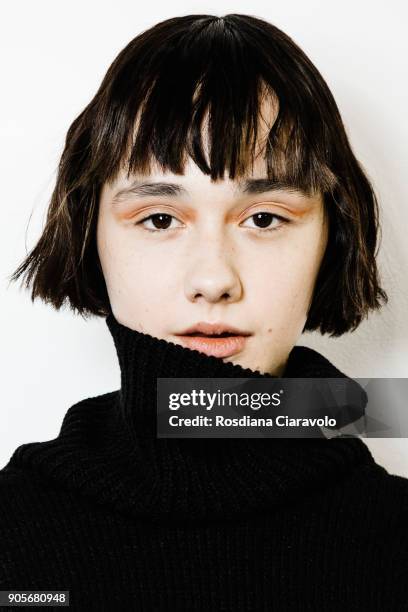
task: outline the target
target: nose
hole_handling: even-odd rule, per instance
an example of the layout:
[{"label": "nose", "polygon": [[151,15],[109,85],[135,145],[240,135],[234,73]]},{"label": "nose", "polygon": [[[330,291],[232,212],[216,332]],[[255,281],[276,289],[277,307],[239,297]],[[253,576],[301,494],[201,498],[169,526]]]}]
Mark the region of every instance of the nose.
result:
[{"label": "nose", "polygon": [[185,280],[185,294],[192,303],[201,300],[213,303],[223,300],[230,302],[238,301],[242,294],[242,287],[241,280],[233,260],[233,249],[224,233],[216,236],[213,232],[212,235],[195,236],[194,245],[189,250],[189,263]]}]

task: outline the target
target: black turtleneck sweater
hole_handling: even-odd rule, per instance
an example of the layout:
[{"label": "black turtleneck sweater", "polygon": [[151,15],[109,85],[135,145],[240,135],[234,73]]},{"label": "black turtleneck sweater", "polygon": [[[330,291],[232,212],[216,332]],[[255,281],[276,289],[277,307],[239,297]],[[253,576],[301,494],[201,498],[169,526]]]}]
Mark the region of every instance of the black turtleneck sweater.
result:
[{"label": "black turtleneck sweater", "polygon": [[[121,372],[121,390],[82,400],[68,409],[57,437],[51,441],[26,443],[16,449],[8,463],[0,472],[0,590],[70,590],[70,610],[91,611],[268,611],[331,612],[408,610],[408,479],[390,474],[376,462],[361,438],[308,439],[195,439],[156,438],[156,377],[264,377],[269,376],[122,326],[111,314],[105,319],[116,346]],[[290,353],[283,377],[341,377],[346,376],[317,351],[296,345]]]}]

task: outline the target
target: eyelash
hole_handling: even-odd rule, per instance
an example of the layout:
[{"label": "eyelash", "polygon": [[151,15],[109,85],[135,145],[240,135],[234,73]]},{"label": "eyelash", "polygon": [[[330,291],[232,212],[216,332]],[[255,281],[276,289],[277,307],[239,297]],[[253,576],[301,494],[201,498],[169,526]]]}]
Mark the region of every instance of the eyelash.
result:
[{"label": "eyelash", "polygon": [[[270,232],[273,231],[277,231],[282,228],[285,224],[289,224],[292,222],[290,220],[280,215],[266,211],[259,211],[254,213],[245,219],[245,221],[252,218],[259,214],[269,214],[272,218],[272,222],[274,218],[282,222],[278,227],[264,228],[251,228],[260,233]],[[141,225],[146,221],[156,216],[164,215],[170,217],[174,219],[177,218],[167,213],[154,213],[134,223],[135,226]],[[164,232],[169,231],[170,228],[164,229],[157,229],[143,228],[147,231],[154,233],[160,233]]]}]

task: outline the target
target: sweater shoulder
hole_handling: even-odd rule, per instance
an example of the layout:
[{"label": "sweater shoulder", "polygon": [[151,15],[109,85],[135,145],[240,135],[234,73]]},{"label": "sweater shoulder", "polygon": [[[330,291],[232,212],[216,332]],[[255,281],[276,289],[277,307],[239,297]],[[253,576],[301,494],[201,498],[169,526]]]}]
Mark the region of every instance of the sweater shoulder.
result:
[{"label": "sweater shoulder", "polygon": [[20,465],[20,459],[29,455],[31,450],[36,451],[42,449],[46,449],[62,441],[66,434],[75,424],[79,424],[86,434],[87,423],[94,428],[98,415],[104,415],[107,411],[111,411],[116,399],[118,395],[118,391],[113,391],[103,394],[82,399],[69,407],[64,416],[58,433],[56,437],[48,440],[27,442],[22,444],[16,448],[9,459],[8,463],[0,470],[0,476],[4,470],[9,471],[8,468]]},{"label": "sweater shoulder", "polygon": [[[53,439],[23,443],[15,449],[5,466],[0,471],[0,523],[2,518],[1,510],[8,506],[13,506],[16,510],[23,509],[25,499],[31,502],[35,497],[39,502],[45,500],[39,495],[40,489],[45,494],[58,487],[58,478],[47,478],[51,459],[55,464],[55,471],[58,471],[58,450],[61,444],[69,446],[69,441],[63,442],[65,432],[80,422],[85,435],[87,435],[87,425],[90,431],[95,427],[95,423],[107,413],[112,411],[112,406],[119,391],[115,391],[96,396],[85,398],[70,406],[64,416],[58,435]],[[46,469],[40,468],[43,463]]]},{"label": "sweater shoulder", "polygon": [[343,484],[339,484],[336,495],[337,503],[341,503],[343,515],[351,515],[356,525],[364,525],[367,533],[382,535],[386,539],[394,535],[400,534],[408,555],[408,531],[406,527],[408,520],[408,478],[389,473],[385,467],[374,461],[361,466]]},{"label": "sweater shoulder", "polygon": [[408,478],[399,475],[388,473],[390,472],[385,471],[384,478],[384,482],[385,494],[389,493],[391,497],[390,503],[393,499],[401,501],[401,509],[407,519],[408,517]]}]

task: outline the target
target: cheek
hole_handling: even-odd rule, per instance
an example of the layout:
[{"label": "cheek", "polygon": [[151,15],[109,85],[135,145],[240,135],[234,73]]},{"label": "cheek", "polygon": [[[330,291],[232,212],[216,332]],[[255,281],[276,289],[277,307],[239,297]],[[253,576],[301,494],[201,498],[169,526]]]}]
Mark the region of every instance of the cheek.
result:
[{"label": "cheek", "polygon": [[246,272],[246,282],[248,289],[248,293],[257,309],[261,307],[264,312],[273,313],[282,319],[286,316],[293,316],[297,313],[302,316],[308,307],[311,294],[312,294],[320,262],[320,256],[317,246],[302,242],[302,244],[280,245],[275,249],[271,249],[262,259],[252,263]]},{"label": "cheek", "polygon": [[121,260],[117,260],[117,266],[121,271],[122,281],[122,285],[126,287],[128,294],[134,296],[139,300],[142,299],[143,303],[151,305],[158,303],[163,310],[163,303],[170,303],[175,294],[175,287],[180,274],[180,267],[177,263],[177,259],[173,257],[162,257],[156,252],[160,249],[149,249],[149,254],[146,253],[146,249],[127,249]]},{"label": "cheek", "polygon": [[131,227],[123,228],[102,219],[98,226],[97,233],[97,242],[98,252],[107,285],[113,289],[130,295],[141,294],[148,300],[157,295],[164,292],[176,278],[181,269],[176,257],[169,256],[168,252],[164,252],[158,241],[154,244],[138,239]]}]

